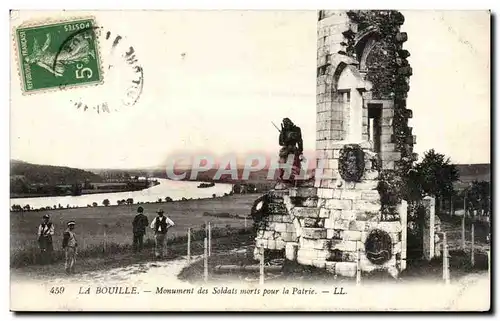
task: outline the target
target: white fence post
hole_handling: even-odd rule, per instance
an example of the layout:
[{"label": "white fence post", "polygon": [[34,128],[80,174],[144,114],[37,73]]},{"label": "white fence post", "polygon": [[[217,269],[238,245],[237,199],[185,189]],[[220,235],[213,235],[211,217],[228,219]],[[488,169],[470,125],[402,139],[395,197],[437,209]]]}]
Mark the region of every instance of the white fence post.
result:
[{"label": "white fence post", "polygon": [[474,223],[472,223],[471,228],[471,265],[473,266],[475,265],[474,248],[474,240],[475,236],[474,229]]},{"label": "white fence post", "polygon": [[208,256],[211,256],[211,243],[212,245],[211,239],[212,241],[211,232],[211,224],[209,221],[208,226]]},{"label": "white fence post", "polygon": [[450,282],[449,263],[448,246],[447,243],[447,237],[446,232],[443,232],[443,278],[445,282],[445,284],[449,284]]},{"label": "white fence post", "polygon": [[462,232],[461,238],[462,236],[462,248],[465,252],[466,247],[465,236],[465,213],[464,211],[464,216],[462,217],[461,230],[462,228],[461,234]]},{"label": "white fence post", "polygon": [[208,280],[208,252],[207,239],[205,236],[204,241],[204,281],[207,282]]},{"label": "white fence post", "polygon": [[[360,285],[361,281],[361,276],[360,259],[360,255],[361,251],[358,247],[357,249],[357,253],[356,268],[356,285]],[[358,245],[358,242],[357,243]]]},{"label": "white fence post", "polygon": [[400,219],[402,227],[401,236],[401,260],[400,267],[401,271],[406,269],[407,249],[407,221],[408,209],[408,205],[407,201],[403,200],[402,201],[400,205],[399,210]]},{"label": "white fence post", "polygon": [[189,265],[191,261],[191,228],[188,228],[188,232],[187,247],[187,261]]},{"label": "white fence post", "polygon": [[259,284],[262,285],[264,284],[264,248],[261,248],[260,251],[260,265],[259,274],[260,272]]}]

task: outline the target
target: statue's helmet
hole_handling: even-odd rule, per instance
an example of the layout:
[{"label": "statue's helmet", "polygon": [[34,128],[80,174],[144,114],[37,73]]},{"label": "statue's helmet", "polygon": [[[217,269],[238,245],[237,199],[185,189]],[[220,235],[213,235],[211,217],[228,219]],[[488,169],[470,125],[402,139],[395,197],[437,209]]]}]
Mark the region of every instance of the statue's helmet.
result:
[{"label": "statue's helmet", "polygon": [[289,126],[293,125],[293,122],[288,118],[284,118],[283,121],[284,126]]}]

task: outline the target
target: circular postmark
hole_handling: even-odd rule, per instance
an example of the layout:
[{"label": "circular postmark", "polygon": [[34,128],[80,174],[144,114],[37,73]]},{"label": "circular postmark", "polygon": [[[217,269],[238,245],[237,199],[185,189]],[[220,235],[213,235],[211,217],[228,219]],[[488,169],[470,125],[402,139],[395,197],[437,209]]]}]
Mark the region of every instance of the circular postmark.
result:
[{"label": "circular postmark", "polygon": [[[126,37],[107,31],[102,27],[93,26],[90,28],[85,28],[74,32],[63,42],[54,62],[54,66],[68,58],[83,53],[88,46],[88,42],[94,37],[98,38],[101,50],[102,58],[102,64],[104,80],[100,85],[92,88],[87,88],[78,92],[78,96],[70,100],[71,105],[82,111],[95,111],[98,113],[109,113],[118,111],[122,108],[130,107],[136,104],[140,98],[143,90],[144,80],[144,73],[143,68],[139,61],[135,48],[127,41]],[[79,73],[78,77],[88,77],[90,73],[86,66],[86,59],[81,60],[75,64],[75,71]],[[61,83],[59,87],[63,88],[67,84]]]}]

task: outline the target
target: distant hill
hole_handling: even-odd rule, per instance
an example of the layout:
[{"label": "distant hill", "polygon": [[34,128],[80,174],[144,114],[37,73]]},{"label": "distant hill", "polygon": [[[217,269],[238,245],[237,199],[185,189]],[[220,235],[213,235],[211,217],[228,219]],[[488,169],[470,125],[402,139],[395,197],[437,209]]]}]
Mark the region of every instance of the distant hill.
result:
[{"label": "distant hill", "polygon": [[460,180],[463,182],[469,182],[474,180],[483,181],[491,181],[491,164],[456,164],[457,169],[459,170],[460,176]]},{"label": "distant hill", "polygon": [[480,181],[484,181],[491,182],[491,164],[455,164],[460,174],[459,181],[454,183],[454,187],[458,190],[462,190],[468,187],[471,182],[475,180]]},{"label": "distant hill", "polygon": [[26,184],[46,184],[50,185],[82,183],[87,180],[91,182],[102,182],[103,180],[101,176],[84,170],[61,166],[39,165],[16,160],[11,160],[10,165],[10,169],[11,185],[13,181],[21,181]]}]

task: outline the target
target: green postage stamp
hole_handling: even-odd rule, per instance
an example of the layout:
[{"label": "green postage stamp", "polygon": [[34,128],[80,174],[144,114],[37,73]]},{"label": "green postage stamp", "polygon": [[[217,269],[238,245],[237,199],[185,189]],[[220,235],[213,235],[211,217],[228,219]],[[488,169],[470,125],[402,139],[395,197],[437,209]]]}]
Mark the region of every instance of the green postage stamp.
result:
[{"label": "green postage stamp", "polygon": [[99,55],[98,40],[96,34],[96,24],[94,18],[83,18],[57,22],[51,22],[40,25],[29,25],[16,28],[15,37],[19,61],[19,74],[21,78],[23,92],[28,93],[55,88],[65,88],[100,83],[102,79],[101,63]]}]

